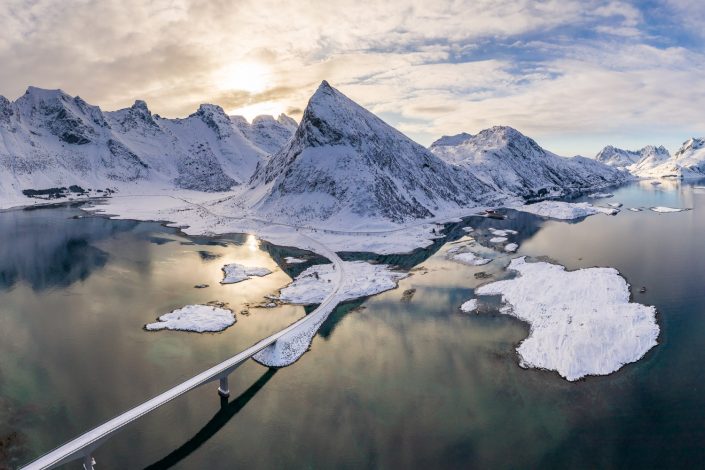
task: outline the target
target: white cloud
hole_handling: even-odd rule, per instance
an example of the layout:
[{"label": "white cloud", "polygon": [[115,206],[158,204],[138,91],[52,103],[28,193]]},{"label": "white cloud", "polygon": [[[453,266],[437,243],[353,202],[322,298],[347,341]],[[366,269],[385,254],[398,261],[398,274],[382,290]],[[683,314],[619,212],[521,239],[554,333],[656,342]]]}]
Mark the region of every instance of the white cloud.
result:
[{"label": "white cloud", "polygon": [[[704,54],[678,46],[660,49],[644,44],[643,13],[629,2],[606,0],[556,0],[394,1],[363,4],[357,0],[314,1],[246,0],[235,2],[224,0],[109,0],[98,2],[83,0],[6,0],[0,12],[0,92],[14,99],[29,85],[63,89],[109,109],[130,105],[135,98],[146,99],[154,111],[171,116],[190,114],[200,102],[216,102],[231,111],[268,112],[302,109],[318,82],[324,78],[373,111],[391,116],[394,124],[426,143],[441,134],[476,130],[495,124],[514,125],[526,133],[557,141],[564,135],[615,135],[655,126],[681,131],[704,125],[698,111],[705,103],[701,75]],[[684,24],[694,28],[697,1],[671,0],[664,8],[684,15]],[[244,70],[257,77],[226,77]],[[586,30],[598,34],[588,40]]]}]

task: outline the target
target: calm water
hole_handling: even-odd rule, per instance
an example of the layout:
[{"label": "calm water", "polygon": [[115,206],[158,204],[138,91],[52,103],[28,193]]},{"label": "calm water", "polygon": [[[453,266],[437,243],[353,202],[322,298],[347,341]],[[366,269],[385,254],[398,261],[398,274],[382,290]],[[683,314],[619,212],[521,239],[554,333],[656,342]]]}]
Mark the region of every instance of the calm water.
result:
[{"label": "calm water", "polygon": [[[636,301],[657,306],[661,343],[644,358],[612,375],[568,383],[553,372],[520,369],[514,348],[528,334],[526,325],[487,308],[479,315],[463,315],[457,308],[480,282],[473,275],[481,270],[501,279],[508,256],[481,268],[447,262],[443,253],[464,234],[460,224],[449,228],[449,239],[408,256],[375,257],[415,271],[398,289],[337,308],[305,356],[291,367],[272,372],[250,361],[231,376],[231,400],[221,403],[212,385],[197,390],[128,427],[95,453],[100,469],[153,468],[591,468],[704,466],[705,452],[705,191],[674,183],[668,186],[634,185],[616,190],[614,199],[627,207],[662,205],[693,207],[693,211],[671,214],[623,211],[615,217],[597,215],[576,223],[545,221],[528,214],[509,212],[508,220],[468,219],[479,242],[486,244],[489,227],[518,229],[519,254],[552,259],[572,269],[591,266],[614,266],[636,287],[647,286],[647,293],[633,293]],[[275,247],[244,236],[202,239],[187,238],[157,224],[84,217],[76,207],[0,213],[0,466],[14,467],[216,363],[305,314],[303,307],[255,308],[266,294],[274,293],[307,265],[284,266],[280,259],[303,252]],[[237,323],[223,333],[146,332],[141,327],[157,316],[185,304],[214,300],[227,301],[237,314]],[[222,264],[236,261],[273,268],[274,274],[235,285],[219,286]],[[411,301],[402,301],[403,290],[417,289]],[[211,284],[206,290],[193,288],[200,283]]]}]

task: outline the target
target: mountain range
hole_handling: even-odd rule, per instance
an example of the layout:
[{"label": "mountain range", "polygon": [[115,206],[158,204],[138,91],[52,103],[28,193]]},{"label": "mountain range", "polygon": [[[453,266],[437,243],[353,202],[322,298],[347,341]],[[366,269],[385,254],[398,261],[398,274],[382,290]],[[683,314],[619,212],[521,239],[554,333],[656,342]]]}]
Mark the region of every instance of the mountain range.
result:
[{"label": "mountain range", "polygon": [[673,156],[662,146],[654,146],[650,145],[636,151],[625,150],[606,145],[597,155],[594,159],[608,165],[623,169],[640,178],[690,178],[705,177],[705,138],[689,138]]},{"label": "mountain range", "polygon": [[335,226],[394,224],[453,213],[466,207],[491,206],[515,199],[529,200],[598,188],[624,181],[630,177],[624,170],[584,157],[563,158],[541,148],[536,142],[510,127],[494,127],[473,135],[465,133],[441,138],[426,149],[341,93],[324,81],[312,96],[299,123],[287,116],[259,116],[250,123],[240,116],[228,116],[218,105],[204,104],[186,118],[168,119],[150,112],[145,102],[137,100],[130,108],[107,112],[58,90],[45,90],[32,87],[14,103],[0,96],[0,199],[20,203],[24,195],[46,197],[67,188],[78,191],[140,193],[155,189],[182,189],[206,192],[228,192],[221,204],[227,208],[298,223],[315,222]]}]

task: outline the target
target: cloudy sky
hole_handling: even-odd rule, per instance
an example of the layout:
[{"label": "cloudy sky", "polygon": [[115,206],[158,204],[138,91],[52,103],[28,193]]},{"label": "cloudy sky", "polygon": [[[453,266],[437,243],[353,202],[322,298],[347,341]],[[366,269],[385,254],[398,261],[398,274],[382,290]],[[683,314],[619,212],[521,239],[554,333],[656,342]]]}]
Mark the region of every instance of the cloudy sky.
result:
[{"label": "cloudy sky", "polygon": [[699,0],[627,1],[593,0],[495,0],[414,2],[345,0],[308,1],[246,0],[3,0],[0,15],[0,94],[14,100],[30,85],[61,89],[108,110],[131,105],[136,98],[145,99],[154,112],[170,117],[187,116],[202,102],[218,103],[230,113],[246,115],[289,113],[296,119],[322,78],[424,145],[440,136],[465,131],[472,133],[493,125],[510,125],[535,138],[544,146],[563,155],[592,155],[607,143],[634,149],[649,143],[663,144],[673,151],[690,135],[705,136],[705,10]]}]

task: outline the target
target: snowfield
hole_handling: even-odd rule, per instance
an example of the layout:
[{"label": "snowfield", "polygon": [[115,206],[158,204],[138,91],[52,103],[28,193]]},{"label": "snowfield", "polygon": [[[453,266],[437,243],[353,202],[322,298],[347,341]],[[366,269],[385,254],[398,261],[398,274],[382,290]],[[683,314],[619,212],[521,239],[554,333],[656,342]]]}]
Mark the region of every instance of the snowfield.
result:
[{"label": "snowfield", "polygon": [[218,332],[226,329],[235,323],[236,319],[231,310],[214,306],[204,305],[188,305],[158,317],[158,322],[150,323],[144,326],[146,330],[153,331],[167,329],[172,330],[198,332]]},{"label": "snowfield", "polygon": [[272,271],[263,267],[256,267],[246,266],[236,263],[223,265],[222,269],[224,273],[224,278],[221,282],[221,284],[227,284],[236,283],[256,277],[262,277],[271,274]]},{"label": "snowfield", "polygon": [[[339,302],[373,295],[396,288],[399,280],[408,277],[407,273],[393,271],[388,265],[380,264],[373,264],[362,261],[343,261],[346,276],[339,294]],[[334,269],[332,264],[313,265],[304,271],[290,284],[281,290],[279,300],[289,303],[303,305],[320,304],[333,290]]]},{"label": "snowfield", "polygon": [[516,207],[516,210],[535,214],[540,216],[562,220],[573,220],[601,213],[609,215],[616,215],[619,211],[613,208],[605,208],[594,206],[588,203],[573,203],[557,201],[542,201],[538,203]]},{"label": "snowfield", "polygon": [[637,361],[656,345],[659,333],[655,307],[630,302],[629,286],[617,270],[610,268],[590,268],[567,272],[563,266],[543,262],[527,263],[524,257],[513,259],[508,269],[519,273],[516,278],[489,283],[476,289],[476,295],[501,295],[505,304],[500,311],[530,323],[530,334],[517,349],[522,367],[554,370],[570,382],[589,375],[604,375],[612,373],[626,364]]}]

